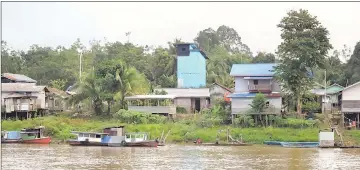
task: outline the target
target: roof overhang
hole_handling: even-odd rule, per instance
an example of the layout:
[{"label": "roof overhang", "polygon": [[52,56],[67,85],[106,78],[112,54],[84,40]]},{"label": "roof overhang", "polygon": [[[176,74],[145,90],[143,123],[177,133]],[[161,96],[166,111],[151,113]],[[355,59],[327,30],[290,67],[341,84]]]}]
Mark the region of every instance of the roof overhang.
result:
[{"label": "roof overhang", "polygon": [[125,97],[126,100],[131,100],[146,99],[173,99],[177,97],[178,96],[172,95],[137,95],[133,96]]},{"label": "roof overhang", "polygon": [[266,77],[262,76],[264,77],[258,76],[252,76],[248,77],[244,77],[244,79],[250,80],[248,79],[253,80],[264,80],[273,79],[273,77],[269,76]]}]

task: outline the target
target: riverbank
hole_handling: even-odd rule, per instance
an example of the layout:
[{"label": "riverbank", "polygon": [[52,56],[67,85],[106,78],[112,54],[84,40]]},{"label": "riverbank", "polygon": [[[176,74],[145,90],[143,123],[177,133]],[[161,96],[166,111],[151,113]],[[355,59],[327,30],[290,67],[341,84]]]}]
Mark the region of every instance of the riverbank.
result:
[{"label": "riverbank", "polygon": [[[186,141],[191,141],[200,138],[205,142],[215,142],[217,134],[219,130],[224,130],[220,134],[220,140],[225,141],[226,139],[226,129],[229,128],[231,136],[236,139],[242,138],[244,142],[256,144],[261,144],[265,141],[272,140],[280,141],[317,142],[319,129],[317,128],[301,128],[297,129],[291,128],[276,128],[272,127],[260,128],[241,128],[223,125],[209,128],[202,128],[192,124],[178,123],[169,123],[171,122],[156,124],[128,124],[116,119],[106,119],[102,120],[96,119],[86,119],[65,117],[47,116],[49,117],[44,117],[20,121],[2,120],[2,130],[20,130],[23,128],[27,128],[41,125],[46,127],[45,133],[50,136],[56,141],[64,141],[73,137],[70,131],[80,131],[101,132],[106,127],[125,125],[125,132],[149,132],[151,138],[159,138],[163,130],[165,134],[170,130],[172,130],[166,141],[168,143],[182,143]],[[356,143],[360,143],[360,131],[351,131],[347,132],[352,135],[351,139]]]}]

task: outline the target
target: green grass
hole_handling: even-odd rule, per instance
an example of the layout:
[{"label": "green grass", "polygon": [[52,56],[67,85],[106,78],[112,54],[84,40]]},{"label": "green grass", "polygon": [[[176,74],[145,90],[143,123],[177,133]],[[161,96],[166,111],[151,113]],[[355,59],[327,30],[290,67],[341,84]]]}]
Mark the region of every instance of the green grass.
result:
[{"label": "green grass", "polygon": [[[240,135],[245,142],[260,144],[267,140],[288,141],[318,141],[318,128],[305,128],[301,129],[285,128],[274,128],[270,127],[266,128],[237,128],[230,126],[220,126],[208,128],[202,128],[193,124],[176,123],[154,124],[129,124],[123,123],[117,119],[88,119],[72,118],[65,116],[60,116],[58,117],[52,116],[19,121],[21,120],[14,121],[8,120],[2,120],[2,130],[20,130],[23,128],[27,128],[41,125],[46,127],[46,133],[56,140],[66,140],[74,136],[69,132],[74,131],[84,131],[101,132],[106,127],[125,125],[125,132],[146,132],[150,133],[151,138],[155,138],[160,137],[163,130],[165,131],[165,135],[170,129],[171,132],[167,139],[167,142],[183,142],[187,140],[191,141],[200,138],[205,142],[215,142],[217,134],[219,130],[224,130],[220,134],[220,140],[225,141],[226,139],[226,129],[229,128],[231,136],[234,138],[240,139]],[[360,134],[354,132],[354,136]]]}]

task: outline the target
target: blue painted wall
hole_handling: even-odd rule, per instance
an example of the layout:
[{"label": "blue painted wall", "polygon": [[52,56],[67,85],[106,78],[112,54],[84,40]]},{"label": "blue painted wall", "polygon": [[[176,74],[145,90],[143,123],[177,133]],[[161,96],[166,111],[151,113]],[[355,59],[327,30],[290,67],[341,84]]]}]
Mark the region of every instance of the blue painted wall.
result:
[{"label": "blue painted wall", "polygon": [[200,49],[194,48],[194,44],[189,44],[190,48],[190,55],[188,56],[177,56],[177,72],[178,84],[178,88],[196,88],[205,87],[206,85],[206,60],[204,56],[200,53]]}]

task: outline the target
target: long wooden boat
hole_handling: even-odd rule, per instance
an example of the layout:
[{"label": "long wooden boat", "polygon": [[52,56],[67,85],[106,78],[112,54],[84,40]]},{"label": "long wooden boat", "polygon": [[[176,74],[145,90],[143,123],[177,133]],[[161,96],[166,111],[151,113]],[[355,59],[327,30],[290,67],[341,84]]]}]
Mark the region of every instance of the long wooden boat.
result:
[{"label": "long wooden boat", "polygon": [[264,144],[269,145],[279,145],[280,147],[281,143],[280,141],[264,141]]},{"label": "long wooden boat", "polygon": [[21,137],[20,141],[21,143],[34,144],[47,144],[51,143],[51,138],[43,135],[44,128],[42,125],[41,127],[30,129],[32,128],[26,129],[24,129],[20,131]]},{"label": "long wooden boat", "polygon": [[156,141],[142,141],[138,142],[126,142],[122,144],[122,146],[127,147],[157,147],[159,143]]},{"label": "long wooden boat", "polygon": [[108,146],[108,144],[106,143],[96,142],[84,141],[74,140],[70,140],[68,141],[69,145],[74,146]]},{"label": "long wooden boat", "polygon": [[194,145],[207,146],[250,146],[253,144],[243,143],[197,143]]},{"label": "long wooden boat", "polygon": [[280,143],[282,147],[293,148],[314,148],[319,147],[319,142],[280,142]]},{"label": "long wooden boat", "polygon": [[41,138],[27,139],[21,139],[20,141],[21,143],[34,144],[50,144],[51,142],[51,138],[49,137],[39,137]]}]

